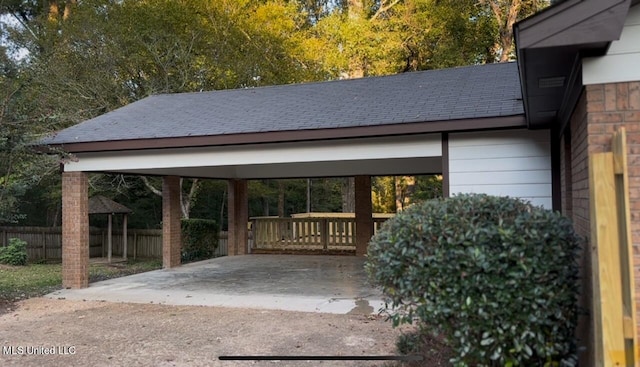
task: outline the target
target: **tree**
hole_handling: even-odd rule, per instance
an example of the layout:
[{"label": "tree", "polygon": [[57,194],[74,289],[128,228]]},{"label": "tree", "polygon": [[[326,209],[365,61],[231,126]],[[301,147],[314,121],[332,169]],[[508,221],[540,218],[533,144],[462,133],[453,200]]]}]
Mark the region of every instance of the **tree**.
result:
[{"label": "tree", "polygon": [[[19,83],[19,96],[24,118],[39,124],[39,134],[63,128],[107,112],[152,94],[195,91],[289,83],[317,79],[319,69],[313,63],[300,58],[298,28],[305,20],[294,4],[277,1],[254,1],[212,2],[207,0],[179,1],[168,0],[148,1],[125,0],[116,2],[108,0],[64,1],[52,0],[46,3],[25,1],[2,2],[0,12],[13,14],[24,26],[12,28],[11,43],[29,52],[18,70],[21,80],[30,82]],[[199,181],[187,180],[183,199],[183,215],[188,216],[199,187]],[[1,88],[9,96],[11,88]]]},{"label": "tree", "polygon": [[[182,218],[186,219],[190,218],[191,209],[196,201],[200,186],[200,179],[190,179],[180,178],[180,199]],[[140,179],[144,184],[147,189],[157,196],[162,197],[162,189],[159,189],[160,183],[158,183],[159,179],[151,179],[145,176],[139,176]]]},{"label": "tree", "polygon": [[532,14],[549,5],[549,0],[477,0],[482,5],[489,8],[498,26],[498,36],[494,48],[494,52],[499,62],[505,62],[513,59],[515,55],[513,52],[514,45],[513,32],[513,26],[516,21],[524,18]]},{"label": "tree", "polygon": [[[5,0],[0,3],[0,14],[10,14],[21,25],[2,28],[4,40],[8,37],[13,48],[27,50],[22,61],[7,60],[4,48],[0,54],[3,66],[0,95],[2,133],[2,196],[15,200],[11,207],[15,210],[20,194],[57,167],[57,163],[28,153],[28,142],[45,133],[63,128],[107,112],[152,94],[250,87],[328,79],[379,75],[497,61],[512,57],[511,24],[546,4],[543,0],[255,0],[220,1],[202,0],[45,0]],[[310,205],[313,209],[333,211],[340,203],[340,179],[332,180],[312,180]],[[300,211],[298,189],[307,186],[289,180],[282,204],[283,212]],[[352,211],[353,181],[344,181],[342,210]],[[268,213],[277,207],[276,201],[262,196],[255,213]],[[185,181],[185,197],[195,198],[203,182]],[[41,194],[42,200],[49,201],[53,219],[58,205]],[[333,195],[326,203],[318,199],[318,191]],[[146,189],[143,182],[129,184],[130,190]],[[197,203],[185,202],[184,208],[187,213],[197,207]],[[277,191],[275,183],[269,182],[264,186]]]},{"label": "tree", "polygon": [[14,223],[23,216],[18,210],[21,198],[29,188],[55,169],[55,159],[43,157],[35,153],[31,148],[30,144],[47,126],[47,121],[27,117],[29,106],[23,103],[21,99],[26,81],[18,78],[17,66],[6,54],[6,50],[0,46],[0,223]]}]

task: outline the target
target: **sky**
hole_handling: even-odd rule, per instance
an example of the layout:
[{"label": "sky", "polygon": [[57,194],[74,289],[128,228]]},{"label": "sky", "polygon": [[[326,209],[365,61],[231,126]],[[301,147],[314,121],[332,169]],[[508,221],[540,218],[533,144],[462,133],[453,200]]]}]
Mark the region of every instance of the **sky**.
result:
[{"label": "sky", "polygon": [[21,60],[25,58],[28,53],[26,49],[19,49],[15,50],[7,39],[6,36],[8,27],[20,27],[19,22],[12,16],[8,14],[0,15],[0,46],[6,47],[8,48],[7,55],[17,60]]}]

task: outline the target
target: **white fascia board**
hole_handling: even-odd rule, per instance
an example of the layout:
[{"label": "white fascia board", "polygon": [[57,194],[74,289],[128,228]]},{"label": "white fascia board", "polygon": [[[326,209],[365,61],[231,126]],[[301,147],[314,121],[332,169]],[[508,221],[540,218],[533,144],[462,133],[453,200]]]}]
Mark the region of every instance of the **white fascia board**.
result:
[{"label": "white fascia board", "polygon": [[65,163],[64,168],[67,172],[79,171],[90,172],[115,172],[173,168],[204,167],[215,167],[272,164],[359,160],[393,159],[400,158],[435,157],[442,155],[441,134],[420,135],[311,142],[245,145],[239,146],[164,149],[109,152],[79,153],[75,155],[75,159]]}]

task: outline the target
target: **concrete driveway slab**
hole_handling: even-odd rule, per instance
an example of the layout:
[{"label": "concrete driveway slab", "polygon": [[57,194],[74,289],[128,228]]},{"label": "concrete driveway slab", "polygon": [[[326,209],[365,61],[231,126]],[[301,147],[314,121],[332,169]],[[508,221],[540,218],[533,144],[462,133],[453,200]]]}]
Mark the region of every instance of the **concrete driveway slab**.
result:
[{"label": "concrete driveway slab", "polygon": [[86,289],[65,289],[51,293],[46,297],[76,300],[89,300],[134,303],[151,303],[175,305],[191,305],[232,307],[344,314],[376,314],[384,304],[381,292],[368,284],[363,267],[365,259],[361,257],[348,256],[296,255],[243,255],[245,256],[223,257],[185,265],[177,268],[159,270],[93,283]]}]

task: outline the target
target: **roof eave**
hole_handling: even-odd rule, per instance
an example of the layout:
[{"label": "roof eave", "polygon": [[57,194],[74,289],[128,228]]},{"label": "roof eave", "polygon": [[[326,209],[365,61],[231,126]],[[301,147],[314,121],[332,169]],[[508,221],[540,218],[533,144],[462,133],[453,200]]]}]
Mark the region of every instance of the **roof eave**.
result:
[{"label": "roof eave", "polygon": [[[612,41],[620,39],[626,16],[633,1],[628,0],[602,1],[598,0],[569,0],[557,4],[519,22],[514,25],[514,33],[523,100],[528,128],[548,127],[558,119],[558,115],[552,116],[540,117],[545,111],[541,109],[541,100],[567,100],[562,96],[572,92],[568,89],[574,86],[567,83],[576,72],[576,60],[584,56],[591,56],[605,54]],[[537,85],[542,79],[564,77],[565,84],[561,88],[542,90]],[[550,106],[554,103],[542,103],[548,111],[555,110],[559,111],[566,110],[567,106]],[[534,104],[533,99],[537,99]]]},{"label": "roof eave", "polygon": [[604,42],[609,42],[619,39],[627,12],[631,4],[631,0],[602,1],[598,0],[570,0],[558,4],[519,22],[514,25],[514,32],[518,34],[518,47],[527,49],[569,46],[584,44],[598,44]]},{"label": "roof eave", "polygon": [[481,118],[463,119],[384,125],[307,130],[281,131],[205,136],[139,139],[108,141],[99,141],[56,144],[50,144],[49,148],[59,149],[68,153],[79,153],[113,151],[156,149],[200,147],[207,146],[220,146],[254,144],[296,142],[307,141],[404,135],[434,133],[465,131],[518,128],[526,128],[526,122],[523,114],[515,115]]}]

